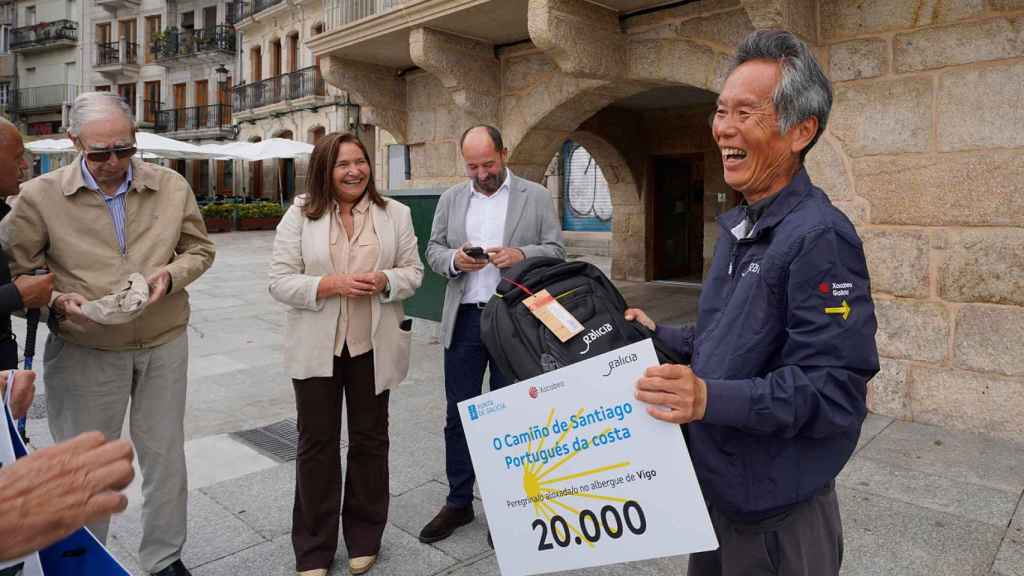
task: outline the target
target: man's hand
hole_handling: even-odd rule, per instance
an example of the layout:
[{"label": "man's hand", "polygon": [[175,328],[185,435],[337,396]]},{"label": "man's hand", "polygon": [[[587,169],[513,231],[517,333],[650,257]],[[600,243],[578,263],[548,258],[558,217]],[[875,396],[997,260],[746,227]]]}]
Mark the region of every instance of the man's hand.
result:
[{"label": "man's hand", "polygon": [[[9,406],[13,417],[17,419],[26,416],[34,398],[35,392],[35,387],[34,382],[36,375],[33,371],[25,370],[15,370],[14,380],[12,384],[11,398]],[[6,390],[8,371],[2,371],[0,374],[0,396],[6,395]]]},{"label": "man's hand", "polygon": [[657,419],[678,424],[682,424],[703,419],[706,410],[707,396],[706,383],[694,374],[688,366],[668,364],[647,368],[643,377],[637,381],[635,396],[637,400],[651,405],[647,410],[650,415]]},{"label": "man's hand", "polygon": [[624,316],[625,320],[630,321],[636,321],[652,331],[656,331],[656,324],[643,310],[635,308],[629,308],[625,311]]},{"label": "man's hand", "polygon": [[490,255],[490,262],[500,269],[504,269],[510,267],[523,260],[525,257],[524,253],[518,248],[510,247],[492,247],[486,249],[486,253]]},{"label": "man's hand", "polygon": [[60,295],[55,301],[54,306],[58,313],[62,314],[70,321],[82,327],[95,325],[95,322],[86,316],[80,307],[89,301],[79,294],[75,293],[68,293]]},{"label": "man's hand", "polygon": [[473,258],[467,254],[464,249],[470,245],[466,243],[455,252],[454,261],[454,266],[456,270],[463,272],[472,272],[477,271],[487,266],[490,262],[485,259],[477,259]]},{"label": "man's hand", "polygon": [[24,307],[28,309],[43,308],[49,304],[53,287],[54,277],[54,273],[50,273],[43,275],[23,275],[16,278],[14,283],[21,297]]},{"label": "man's hand", "polygon": [[39,450],[0,469],[0,560],[14,559],[47,546],[86,524],[103,519],[126,508],[128,499],[121,492],[134,478],[132,446],[125,439],[108,443],[100,432],[89,432],[65,442]]},{"label": "man's hand", "polygon": [[149,299],[146,306],[151,305],[158,301],[166,294],[171,284],[171,278],[169,272],[165,269],[161,269],[148,277],[146,280],[149,287]]}]

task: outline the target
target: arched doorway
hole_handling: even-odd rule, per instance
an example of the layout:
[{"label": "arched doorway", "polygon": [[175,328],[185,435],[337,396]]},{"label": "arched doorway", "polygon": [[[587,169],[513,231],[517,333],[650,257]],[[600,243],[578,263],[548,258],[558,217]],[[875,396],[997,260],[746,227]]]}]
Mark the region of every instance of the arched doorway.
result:
[{"label": "arched doorway", "polygon": [[[606,181],[612,207],[601,206],[602,216],[611,216],[611,233],[603,240],[610,248],[613,278],[643,281],[655,280],[699,284],[708,269],[718,229],[714,219],[737,202],[734,194],[723,182],[720,155],[712,138],[707,120],[718,96],[701,88],[679,85],[653,87],[643,86],[600,87],[575,93],[540,115],[516,140],[509,162],[517,174],[539,180],[552,156],[559,152],[570,161],[565,170],[584,170],[589,177],[602,176]],[[583,193],[574,199],[571,183],[562,182],[562,203],[571,210],[597,217],[596,195],[590,204]],[[571,242],[573,236],[563,210],[567,242]],[[577,147],[563,148],[567,140]],[[574,158],[583,164],[575,167]],[[581,205],[573,208],[573,199]]]}]

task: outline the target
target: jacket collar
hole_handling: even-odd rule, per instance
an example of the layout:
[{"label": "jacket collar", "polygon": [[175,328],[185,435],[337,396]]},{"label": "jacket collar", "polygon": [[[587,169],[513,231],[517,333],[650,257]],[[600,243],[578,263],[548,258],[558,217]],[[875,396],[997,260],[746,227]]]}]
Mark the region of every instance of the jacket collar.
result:
[{"label": "jacket collar", "polygon": [[[750,239],[757,239],[766,231],[772,228],[787,216],[812,188],[812,184],[805,168],[801,167],[788,184],[777,193],[773,201],[766,207],[765,211],[757,221]],[[737,227],[745,218],[745,211],[741,205],[727,212],[719,217],[719,225],[733,236],[731,230]]]},{"label": "jacket collar", "polygon": [[[128,191],[158,190],[160,178],[156,170],[151,166],[137,158],[131,158],[131,164],[132,180]],[[89,189],[82,174],[83,154],[78,154],[63,175],[60,182],[62,193],[66,196],[73,195],[82,189]]]}]

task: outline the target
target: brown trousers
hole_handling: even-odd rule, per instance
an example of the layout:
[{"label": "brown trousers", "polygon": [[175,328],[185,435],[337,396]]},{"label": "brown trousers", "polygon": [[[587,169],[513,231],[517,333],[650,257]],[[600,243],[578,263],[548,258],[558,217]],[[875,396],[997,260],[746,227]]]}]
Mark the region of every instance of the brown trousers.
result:
[{"label": "brown trousers", "polygon": [[[340,517],[349,558],[378,553],[386,522],[389,504],[388,437],[388,391],[375,395],[373,351],[351,358],[346,350],[334,360],[333,376],[293,380],[296,398],[299,434],[292,536],[298,571],[326,568],[331,565],[337,548]],[[344,395],[349,438],[343,504],[342,493],[340,451],[341,411]]]}]

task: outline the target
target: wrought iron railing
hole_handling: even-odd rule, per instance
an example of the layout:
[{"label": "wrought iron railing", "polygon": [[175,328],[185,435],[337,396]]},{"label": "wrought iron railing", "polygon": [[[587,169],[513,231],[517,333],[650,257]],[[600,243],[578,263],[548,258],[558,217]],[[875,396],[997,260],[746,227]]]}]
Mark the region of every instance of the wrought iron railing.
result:
[{"label": "wrought iron railing", "polygon": [[325,28],[328,30],[336,28],[379,14],[397,7],[403,4],[410,4],[414,0],[325,0],[324,4]]},{"label": "wrought iron railing", "polygon": [[218,129],[231,127],[231,106],[219,104],[185,108],[162,110],[157,111],[156,131],[174,132],[190,130]]},{"label": "wrought iron railing", "polygon": [[12,30],[10,49],[14,50],[36,46],[43,46],[65,40],[78,41],[78,23],[71,20],[57,20],[33,25],[19,27]]},{"label": "wrought iron railing", "polygon": [[38,109],[61,108],[66,103],[70,104],[78,96],[80,89],[77,85],[60,84],[18,89],[14,94],[13,101],[8,104],[11,109],[17,111],[22,111]]},{"label": "wrought iron railing", "polygon": [[121,48],[121,42],[115,41],[116,42],[97,43],[96,61],[95,66],[125,65],[129,64],[133,65],[138,64],[138,43],[124,41],[125,51],[124,56],[122,61]]},{"label": "wrought iron railing", "polygon": [[282,3],[285,0],[250,0],[248,1],[240,1],[229,3],[229,18],[234,24],[244,19],[255,15],[267,9]]},{"label": "wrought iron railing", "polygon": [[216,26],[186,31],[168,30],[152,43],[151,50],[157,61],[165,60],[194,55],[202,53],[219,51],[234,54],[236,43],[236,36],[234,27],[229,25],[218,25]]},{"label": "wrought iron railing", "polygon": [[318,67],[312,66],[294,72],[247,84],[234,87],[233,92],[235,111],[247,110],[261,107],[287,100],[293,100],[310,96],[326,96],[326,86]]}]

